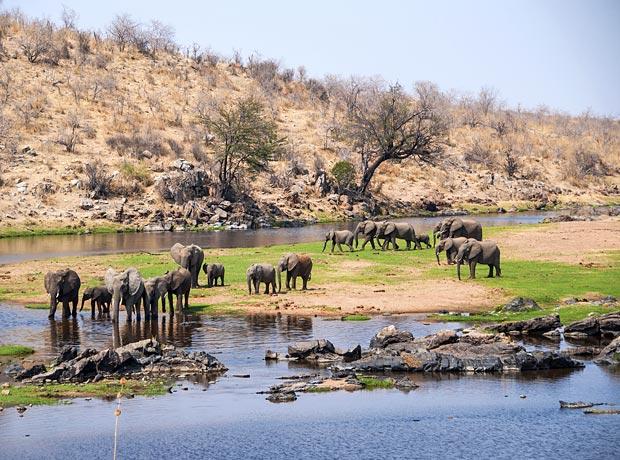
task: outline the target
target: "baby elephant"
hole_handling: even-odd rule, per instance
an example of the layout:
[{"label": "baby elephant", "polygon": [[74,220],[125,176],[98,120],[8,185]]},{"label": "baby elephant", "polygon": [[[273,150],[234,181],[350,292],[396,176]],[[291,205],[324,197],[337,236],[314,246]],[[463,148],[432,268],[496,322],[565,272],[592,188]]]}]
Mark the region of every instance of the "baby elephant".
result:
[{"label": "baby elephant", "polygon": [[348,246],[351,252],[353,252],[353,246],[354,236],[353,232],[348,230],[344,230],[338,231],[332,230],[327,233],[326,232],[324,245],[322,251],[323,252],[325,251],[328,241],[332,241],[330,253],[333,253],[335,246],[338,245],[339,250],[343,252],[341,244],[344,244]]},{"label": "baby elephant", "polygon": [[416,243],[414,247],[419,247],[421,250],[421,246],[420,242],[425,244],[427,248],[431,248],[430,238],[428,234],[416,234]]},{"label": "baby elephant", "polygon": [[312,263],[310,256],[303,254],[296,254],[290,253],[282,256],[278,264],[277,269],[278,292],[281,292],[282,285],[281,278],[281,272],[286,270],[286,289],[290,291],[290,282],[292,278],[293,289],[296,289],[296,281],[297,277],[301,277],[303,283],[302,290],[307,290],[307,282],[311,279]]},{"label": "baby elephant", "polygon": [[484,264],[489,266],[489,272],[488,277],[492,279],[494,267],[498,277],[501,276],[500,259],[500,251],[496,243],[491,241],[479,241],[470,237],[466,242],[462,244],[457,254],[456,258],[458,279],[460,280],[460,265],[468,262],[470,271],[470,279],[475,279],[475,268],[478,263]]},{"label": "baby elephant", "polygon": [[246,272],[247,283],[249,294],[252,294],[252,285],[254,288],[255,294],[258,294],[260,283],[265,283],[266,287],[265,294],[269,294],[269,287],[272,286],[272,293],[276,294],[276,271],[272,264],[261,263],[263,264],[254,264],[249,267]]},{"label": "baby elephant", "polygon": [[222,286],[224,286],[224,279],[225,269],[223,264],[203,264],[203,270],[207,277],[207,287],[212,287],[218,285],[218,278],[220,281]]},{"label": "baby elephant", "polygon": [[109,317],[110,313],[110,307],[112,299],[112,295],[105,286],[86,288],[83,292],[81,303],[80,312],[82,311],[86,300],[90,300],[91,310],[91,317],[95,319],[95,311],[97,310],[99,316],[106,315]]},{"label": "baby elephant", "polygon": [[449,265],[455,263],[455,258],[462,244],[466,242],[468,238],[462,237],[449,238],[443,239],[439,241],[436,246],[435,250],[438,266],[440,263],[439,254],[445,250],[446,254],[447,264]]}]

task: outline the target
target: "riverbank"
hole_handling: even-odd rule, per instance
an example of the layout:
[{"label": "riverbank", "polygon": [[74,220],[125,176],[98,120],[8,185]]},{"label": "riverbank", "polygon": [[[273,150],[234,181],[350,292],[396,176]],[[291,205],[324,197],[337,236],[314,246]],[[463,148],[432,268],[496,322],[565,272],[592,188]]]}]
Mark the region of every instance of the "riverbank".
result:
[{"label": "riverbank", "polygon": [[[502,251],[502,278],[457,281],[454,266],[437,265],[433,250],[385,252],[370,250],[329,254],[321,252],[322,242],[271,246],[256,248],[206,249],[205,263],[224,263],[226,270],[226,287],[192,289],[190,305],[192,311],[200,313],[237,313],[244,314],[281,312],[289,314],[342,316],[353,313],[370,315],[403,313],[488,312],[514,296],[532,297],[545,308],[555,308],[562,299],[570,297],[620,296],[620,288],[617,282],[620,277],[620,219],[610,218],[604,220],[485,228],[485,238],[496,239]],[[72,267],[80,274],[83,288],[100,284],[107,267],[121,269],[131,266],[137,267],[145,278],[159,275],[176,267],[168,252],[160,253],[138,253],[62,258],[5,265],[0,271],[0,301],[45,308],[48,301],[43,286],[43,276],[49,270]],[[276,263],[284,252],[302,252],[311,255],[315,264],[308,292],[292,291],[273,296],[248,294],[244,270],[253,262]],[[478,271],[479,276],[485,274],[483,269]]]}]

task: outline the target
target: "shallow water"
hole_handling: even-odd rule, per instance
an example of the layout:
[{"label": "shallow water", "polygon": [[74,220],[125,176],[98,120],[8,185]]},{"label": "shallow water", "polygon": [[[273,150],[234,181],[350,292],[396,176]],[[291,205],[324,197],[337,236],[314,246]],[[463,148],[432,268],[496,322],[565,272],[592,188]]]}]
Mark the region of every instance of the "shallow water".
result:
[{"label": "shallow water", "polygon": [[[180,322],[161,317],[157,323],[120,324],[118,341],[126,342],[152,335],[180,346],[212,352],[231,369],[214,384],[183,382],[187,390],[156,398],[139,397],[123,401],[120,422],[120,458],[298,458],[302,459],[355,458],[430,458],[447,457],[470,458],[618,458],[620,416],[587,416],[579,410],[560,410],[558,400],[583,400],[620,403],[620,374],[588,363],[584,370],[497,375],[410,376],[421,387],[407,394],[396,390],[363,391],[354,393],[300,394],[296,403],[272,404],[256,393],[280,382],[279,376],[321,371],[293,363],[267,363],[262,359],[267,348],[283,352],[291,341],[328,337],[337,346],[366,345],[379,328],[392,323],[419,336],[462,324],[423,323],[419,317],[409,315],[374,318],[364,322],[344,322],[319,318],[266,315],[241,317],[188,315]],[[0,413],[1,458],[111,458],[115,402],[79,399],[68,405],[29,408],[21,419],[12,408]],[[87,313],[74,321],[48,321],[45,312],[5,306],[0,307],[0,342],[28,343],[39,350],[37,358],[53,356],[64,344],[101,347],[112,343],[114,334],[110,321],[92,321]],[[251,374],[249,379],[234,378],[233,374]],[[544,344],[527,345],[544,349]]]},{"label": "shallow water", "polygon": [[[43,259],[55,257],[129,252],[166,250],[178,242],[185,244],[194,243],[206,248],[255,247],[268,245],[305,242],[321,240],[330,228],[354,229],[357,222],[347,222],[334,224],[320,224],[291,228],[278,228],[236,231],[180,232],[73,235],[62,235],[0,239],[0,265],[25,260]],[[523,212],[511,214],[489,214],[474,216],[484,226],[510,225],[540,222],[543,218],[558,214],[553,212]],[[428,232],[441,217],[396,219],[396,221],[411,222],[418,232]]]}]

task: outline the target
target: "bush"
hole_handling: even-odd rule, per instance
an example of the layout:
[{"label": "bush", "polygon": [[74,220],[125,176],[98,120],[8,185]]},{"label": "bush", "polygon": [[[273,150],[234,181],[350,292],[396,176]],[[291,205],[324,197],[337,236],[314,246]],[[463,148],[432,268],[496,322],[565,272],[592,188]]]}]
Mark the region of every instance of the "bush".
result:
[{"label": "bush", "polygon": [[465,150],[463,158],[465,162],[469,165],[482,165],[488,168],[490,168],[495,162],[494,154],[492,153],[490,149],[487,145],[483,145],[480,140],[476,139],[473,144],[469,149]]},{"label": "bush", "polygon": [[117,134],[110,136],[106,139],[106,144],[121,155],[127,154],[132,157],[139,159],[144,158],[147,151],[154,156],[163,156],[169,154],[169,148],[166,141],[162,138],[160,134],[154,132],[147,128],[142,131],[133,133],[129,135],[121,134]]},{"label": "bush", "polygon": [[123,161],[119,168],[122,178],[128,181],[135,181],[145,186],[149,186],[153,184],[153,182],[149,168],[145,165],[141,163],[136,164],[127,161]]},{"label": "bush", "polygon": [[107,173],[106,166],[99,161],[95,161],[86,165],[85,170],[85,177],[86,175],[85,186],[86,190],[90,191],[93,198],[104,198],[112,194],[111,182],[112,178],[111,174]]},{"label": "bush", "polygon": [[563,173],[565,178],[573,181],[590,177],[590,178],[601,177],[609,174],[609,167],[604,163],[599,154],[589,151],[582,147],[578,147],[568,158],[568,160],[564,164],[564,169]]},{"label": "bush", "polygon": [[346,160],[342,160],[335,163],[331,170],[332,175],[340,192],[350,187],[355,177],[355,169],[352,163]]}]

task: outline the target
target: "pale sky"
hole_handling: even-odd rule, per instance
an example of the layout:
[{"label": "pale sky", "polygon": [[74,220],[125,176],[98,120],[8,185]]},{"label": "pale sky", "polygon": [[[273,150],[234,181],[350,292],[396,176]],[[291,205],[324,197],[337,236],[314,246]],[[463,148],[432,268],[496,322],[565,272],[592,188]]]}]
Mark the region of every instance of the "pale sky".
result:
[{"label": "pale sky", "polygon": [[559,110],[577,114],[589,108],[596,114],[620,117],[620,0],[471,0],[415,1],[315,0],[311,1],[261,0],[190,1],[130,0],[83,1],[77,0],[3,0],[4,9],[18,6],[29,16],[59,19],[63,4],[79,12],[79,27],[104,30],[115,14],[125,12],[142,22],[157,19],[175,27],[177,41],[183,46],[194,42],[228,56],[237,48],[246,56],[255,51],[266,57],[279,59],[286,67],[305,66],[311,76],[321,77],[328,74],[373,76],[380,75],[389,81],[397,81],[409,88],[417,80],[432,80],[443,89],[475,93],[483,86],[494,87],[510,106],[522,105],[530,109],[542,104]]}]

